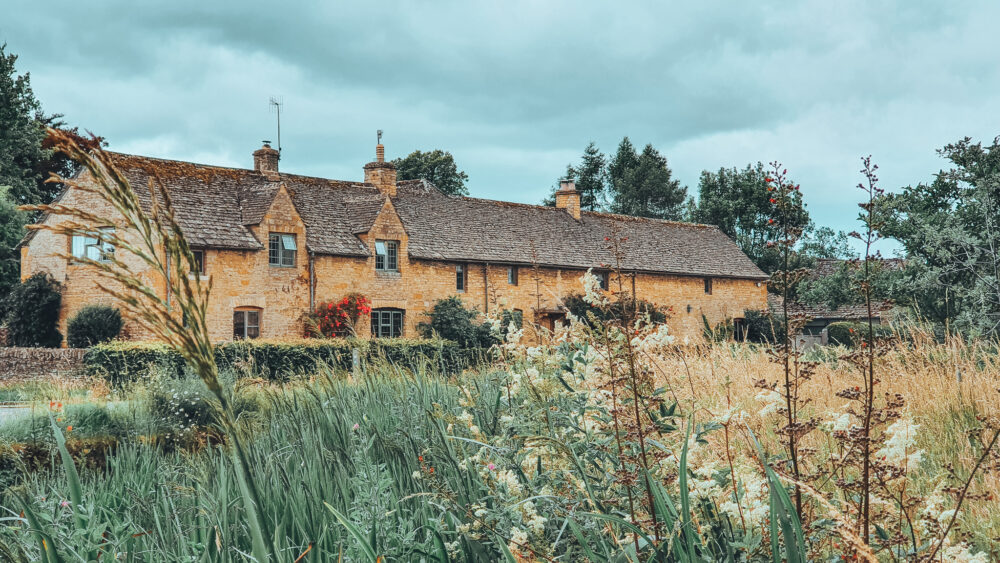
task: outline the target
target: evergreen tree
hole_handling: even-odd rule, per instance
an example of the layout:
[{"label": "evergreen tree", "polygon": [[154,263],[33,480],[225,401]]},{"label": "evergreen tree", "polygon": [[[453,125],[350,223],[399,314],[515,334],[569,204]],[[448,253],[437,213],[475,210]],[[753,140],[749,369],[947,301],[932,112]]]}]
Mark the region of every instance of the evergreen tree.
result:
[{"label": "evergreen tree", "polygon": [[8,295],[11,290],[19,281],[19,267],[20,255],[14,248],[24,235],[24,226],[27,221],[27,214],[17,209],[17,204],[9,194],[9,187],[0,185],[0,296]]},{"label": "evergreen tree", "polygon": [[466,173],[458,169],[453,157],[450,152],[436,149],[428,152],[414,151],[404,158],[398,158],[392,161],[396,168],[398,180],[407,180],[424,179],[435,185],[439,190],[449,195],[468,195],[466,184],[468,177]]},{"label": "evergreen tree", "polygon": [[[607,188],[607,159],[592,140],[585,149],[580,161],[577,165],[567,164],[566,174],[558,180],[569,179],[576,182],[576,189],[580,194],[582,210],[597,211],[603,209]],[[558,181],[548,196],[542,201],[542,205],[555,206],[555,193],[559,188]]]},{"label": "evergreen tree", "polygon": [[647,145],[637,157],[627,136],[619,146],[619,150],[609,168],[613,198],[611,206],[613,211],[628,215],[673,220],[682,220],[688,191],[673,178],[666,159],[651,144]]},{"label": "evergreen tree", "polygon": [[6,53],[6,43],[0,46],[0,185],[9,186],[9,193],[18,204],[49,203],[52,199],[49,187],[41,183],[40,164],[49,157],[41,145],[45,136],[40,106],[31,89],[29,74],[17,75],[15,66],[17,55]]}]

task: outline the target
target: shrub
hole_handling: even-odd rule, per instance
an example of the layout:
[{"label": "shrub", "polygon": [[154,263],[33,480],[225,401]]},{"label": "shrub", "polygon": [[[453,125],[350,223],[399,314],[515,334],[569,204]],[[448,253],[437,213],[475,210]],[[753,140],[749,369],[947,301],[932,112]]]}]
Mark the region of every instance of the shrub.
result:
[{"label": "shrub", "polygon": [[[852,347],[857,346],[868,334],[868,326],[867,322],[854,322],[843,321],[832,323],[826,326],[829,344],[841,345]],[[893,335],[892,326],[880,324],[874,324],[874,336],[877,338],[885,338]]]},{"label": "shrub", "polygon": [[782,316],[756,310],[745,310],[743,326],[736,329],[736,338],[755,343],[773,343],[785,341],[785,327]]},{"label": "shrub", "polygon": [[[294,341],[243,340],[224,343],[214,346],[215,359],[220,368],[243,376],[260,377],[273,380],[285,380],[295,375],[314,374],[320,366],[325,365],[337,370],[350,370],[353,365],[353,350],[358,349],[361,362],[385,361],[407,369],[418,369],[428,364],[444,374],[455,374],[481,359],[474,349],[462,349],[454,342],[444,340],[376,339],[306,339]],[[184,360],[177,352],[160,343],[111,342],[93,346],[84,354],[84,364],[91,375],[102,377],[116,385],[147,377],[154,370],[168,377],[179,377],[185,374]]]},{"label": "shrub", "polygon": [[437,337],[456,342],[461,348],[489,348],[498,342],[489,323],[478,323],[479,312],[465,308],[464,304],[456,295],[444,299],[438,300],[428,315],[430,319],[430,323],[419,323],[417,328],[425,339]]},{"label": "shrub", "polygon": [[15,287],[4,300],[4,323],[7,327],[9,341],[12,346],[27,347],[59,347],[62,341],[62,337],[57,328],[61,303],[61,285],[46,273],[37,273]]},{"label": "shrub", "polygon": [[358,293],[350,293],[338,301],[320,304],[312,316],[316,324],[316,330],[324,337],[339,337],[352,336],[356,334],[355,329],[360,318],[371,313],[371,303],[365,296]]},{"label": "shrub", "polygon": [[116,308],[105,305],[89,305],[82,308],[67,324],[67,344],[73,348],[88,348],[101,343],[109,341],[117,337],[122,329],[123,323],[120,311]]},{"label": "shrub", "polygon": [[626,312],[630,312],[633,306],[639,315],[648,314],[653,323],[666,323],[668,316],[666,310],[644,299],[633,300],[630,296],[626,296],[603,308],[598,308],[587,303],[582,294],[576,293],[563,298],[562,303],[567,310],[582,321],[590,324],[590,312],[599,322],[617,321],[624,320]]}]

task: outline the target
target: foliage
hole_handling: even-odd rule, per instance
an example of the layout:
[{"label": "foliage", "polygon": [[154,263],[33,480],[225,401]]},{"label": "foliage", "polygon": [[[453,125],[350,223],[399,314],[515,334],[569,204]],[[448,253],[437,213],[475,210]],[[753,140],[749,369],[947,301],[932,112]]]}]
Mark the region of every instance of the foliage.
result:
[{"label": "foliage", "polygon": [[414,151],[404,158],[398,158],[392,161],[396,168],[398,180],[410,180],[423,179],[428,181],[444,193],[450,195],[468,195],[466,184],[468,177],[464,171],[459,171],[453,157],[450,152],[436,149],[428,152]]},{"label": "foliage", "polygon": [[9,341],[12,346],[27,347],[58,347],[62,341],[62,337],[57,328],[60,310],[62,286],[47,273],[39,272],[14,287],[10,294],[5,297],[2,309],[4,313],[4,323],[8,330]]},{"label": "foliage", "polygon": [[634,313],[640,316],[648,315],[650,320],[655,323],[665,323],[668,317],[667,310],[641,298],[633,301],[630,295],[623,295],[605,307],[598,307],[588,302],[586,296],[580,293],[574,293],[561,298],[561,303],[570,313],[584,322],[592,324],[594,320],[602,322],[619,321],[628,317]]},{"label": "foliage", "polygon": [[[721,168],[716,173],[703,171],[699,181],[698,205],[693,217],[696,221],[717,226],[738,244],[745,254],[766,273],[771,274],[782,266],[781,249],[774,244],[781,238],[780,225],[774,220],[772,196],[767,179],[770,175],[762,163],[758,162],[743,169]],[[788,196],[786,219],[790,228],[806,230],[811,223],[800,193],[795,191]],[[792,257],[793,265],[803,259],[793,252]],[[826,240],[826,231],[822,235]]]},{"label": "foliage", "polygon": [[87,348],[117,338],[123,326],[121,314],[118,309],[105,305],[89,305],[80,309],[75,316],[70,319],[67,324],[67,344],[73,348]]},{"label": "foliage", "polygon": [[[584,150],[579,163],[575,165],[567,165],[567,171],[563,178],[575,180],[576,190],[580,193],[581,210],[600,211],[604,206],[607,193],[607,158],[597,147],[594,142],[590,142]],[[558,188],[558,184],[543,202],[544,205],[555,206],[555,192]]]},{"label": "foliage", "polygon": [[470,348],[487,349],[497,343],[497,337],[494,333],[492,325],[488,322],[479,322],[480,313],[473,309],[467,309],[461,299],[455,295],[437,301],[427,314],[431,322],[423,322],[418,324],[417,328],[424,338],[441,338],[455,342],[462,348]]},{"label": "foliage", "polygon": [[29,73],[17,76],[15,66],[17,55],[6,52],[6,43],[0,46],[0,186],[9,186],[11,196],[20,204],[50,201],[40,190],[40,177],[35,166],[46,157],[42,142],[45,135],[44,128],[38,118],[42,109],[32,92]]},{"label": "foliage", "polygon": [[[864,300],[856,290],[864,280],[864,262],[857,260],[844,260],[830,275],[806,277],[795,286],[795,300],[808,305],[821,304],[831,309],[836,309],[845,305],[861,305]],[[904,270],[899,263],[882,260],[876,260],[869,263],[868,281],[873,299],[877,302],[876,312],[893,298],[904,274]]]},{"label": "foliage", "polygon": [[[828,324],[826,327],[828,338],[830,344],[847,346],[852,348],[858,346],[862,341],[867,339],[868,329],[867,322],[851,321],[841,321]],[[887,339],[895,336],[895,330],[890,324],[876,324],[873,326],[875,339]]]},{"label": "foliage", "polygon": [[327,337],[340,337],[357,335],[355,329],[360,318],[371,314],[371,303],[365,296],[359,293],[350,293],[338,301],[320,304],[314,313],[317,329],[320,335]]},{"label": "foliage", "polygon": [[[19,281],[20,273],[20,253],[14,248],[25,234],[24,226],[28,221],[28,215],[17,208],[17,204],[10,193],[9,187],[0,184],[0,295],[7,295]],[[0,307],[0,319],[3,315],[1,306]]]},{"label": "foliage", "polygon": [[899,302],[912,307],[925,317],[970,334],[995,334],[1000,322],[1000,203],[1000,137],[987,146],[965,138],[938,151],[953,167],[936,174],[932,182],[903,188],[901,192],[882,195],[878,204],[884,221],[883,234],[900,242],[906,250],[908,266],[896,293]]},{"label": "foliage", "polygon": [[848,234],[841,231],[835,231],[829,227],[811,228],[805,231],[800,241],[797,250],[803,256],[812,259],[834,259],[845,260],[851,258],[855,255],[850,246]]},{"label": "foliage", "polygon": [[753,343],[759,343],[774,344],[785,340],[785,323],[781,317],[769,311],[748,310],[744,312],[744,320],[741,334],[737,333],[737,338]]},{"label": "foliage", "polygon": [[[403,368],[415,370],[429,364],[444,373],[453,374],[480,360],[475,354],[465,352],[454,342],[442,340],[378,339],[339,338],[335,339],[306,339],[294,341],[242,340],[214,345],[214,356],[219,366],[234,373],[280,381],[299,375],[311,373],[323,366],[349,371],[353,368],[353,351],[358,350],[362,365],[384,362]],[[145,378],[151,373],[162,373],[176,378],[185,372],[183,358],[165,344],[153,342],[112,342],[91,347],[84,355],[84,364],[91,375],[104,378],[116,385]]]},{"label": "foliage", "polygon": [[612,198],[611,210],[617,213],[636,216],[673,220],[682,220],[684,213],[687,191],[673,176],[666,159],[650,144],[646,145],[641,153],[637,154],[629,139],[625,137],[620,144],[616,154],[608,166],[609,187]]}]

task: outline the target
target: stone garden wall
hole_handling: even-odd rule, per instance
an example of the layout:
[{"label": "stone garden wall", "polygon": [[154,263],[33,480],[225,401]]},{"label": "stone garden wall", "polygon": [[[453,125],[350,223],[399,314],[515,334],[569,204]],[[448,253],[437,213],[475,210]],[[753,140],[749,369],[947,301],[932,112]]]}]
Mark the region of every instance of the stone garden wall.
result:
[{"label": "stone garden wall", "polygon": [[83,360],[85,350],[79,349],[20,348],[0,348],[0,383],[22,380],[48,378],[54,377],[59,379],[76,378],[81,378],[85,376]]}]

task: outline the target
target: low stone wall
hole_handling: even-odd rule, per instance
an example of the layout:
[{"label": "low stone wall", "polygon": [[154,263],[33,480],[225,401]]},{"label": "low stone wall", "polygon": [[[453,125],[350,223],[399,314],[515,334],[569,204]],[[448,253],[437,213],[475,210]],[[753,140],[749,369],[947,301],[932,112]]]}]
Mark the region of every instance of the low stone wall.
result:
[{"label": "low stone wall", "polygon": [[85,377],[85,372],[83,361],[85,349],[16,348],[0,348],[0,383],[20,380],[49,378],[53,377],[63,379]]}]

